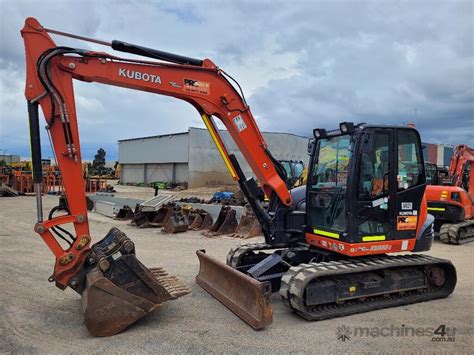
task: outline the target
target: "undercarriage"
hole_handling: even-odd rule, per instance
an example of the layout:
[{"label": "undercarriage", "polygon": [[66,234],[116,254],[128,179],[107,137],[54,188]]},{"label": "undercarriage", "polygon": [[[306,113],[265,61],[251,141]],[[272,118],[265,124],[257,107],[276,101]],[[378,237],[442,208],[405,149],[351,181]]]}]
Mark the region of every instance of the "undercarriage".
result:
[{"label": "undercarriage", "polygon": [[441,225],[439,233],[439,237],[442,242],[448,244],[453,244],[458,245],[468,243],[474,241],[474,220],[466,220],[461,222],[455,223],[445,223]]},{"label": "undercarriage", "polygon": [[456,270],[450,261],[419,254],[395,256],[382,255],[353,258],[311,247],[300,245],[289,248],[274,249],[272,246],[262,243],[243,245],[230,251],[227,258],[227,264],[261,282],[271,282],[273,292],[279,292],[285,304],[302,317],[308,320],[321,320],[379,309],[409,304],[447,297],[453,291],[456,284]]}]

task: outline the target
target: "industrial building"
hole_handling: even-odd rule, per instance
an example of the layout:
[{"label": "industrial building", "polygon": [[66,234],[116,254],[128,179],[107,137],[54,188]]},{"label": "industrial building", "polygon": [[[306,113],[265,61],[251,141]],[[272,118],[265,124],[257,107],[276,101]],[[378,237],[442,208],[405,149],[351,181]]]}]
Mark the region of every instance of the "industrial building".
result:
[{"label": "industrial building", "polygon": [[425,162],[433,163],[440,167],[449,166],[451,157],[453,156],[454,147],[450,145],[438,144],[427,143],[423,143],[423,154]]},{"label": "industrial building", "polygon": [[[187,132],[139,138],[119,140],[119,161],[121,168],[120,179],[122,183],[151,183],[157,181],[172,182],[176,183],[187,182],[190,188],[233,184],[232,179],[210,135],[206,129],[196,128],[190,128]],[[292,160],[303,161],[306,165],[309,159],[307,152],[308,138],[287,133],[263,132],[263,136],[275,158],[281,160]],[[220,134],[230,154],[235,154],[246,176],[253,176],[252,171],[245,161],[242,155],[226,130],[219,130]]]},{"label": "industrial building", "polygon": [[9,165],[13,163],[19,163],[21,159],[20,156],[21,155],[4,154],[0,154],[0,162],[3,161],[7,164]]}]

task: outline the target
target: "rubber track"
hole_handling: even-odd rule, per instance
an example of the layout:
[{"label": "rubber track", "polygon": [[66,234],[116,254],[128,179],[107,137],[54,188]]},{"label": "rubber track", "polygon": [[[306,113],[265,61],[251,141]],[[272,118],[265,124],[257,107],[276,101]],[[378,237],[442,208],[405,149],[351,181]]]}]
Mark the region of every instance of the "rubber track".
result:
[{"label": "rubber track", "polygon": [[256,251],[272,249],[279,249],[264,243],[250,243],[248,244],[244,244],[230,250],[226,258],[226,264],[234,268],[238,267],[243,256],[252,251]]},{"label": "rubber track", "polygon": [[[439,235],[442,242],[447,244],[451,244],[458,245],[468,243],[474,241],[474,220],[467,220],[462,222],[453,224],[447,223],[443,224],[440,229]],[[460,238],[459,231],[464,228],[466,228],[466,232],[463,238]]]},{"label": "rubber track", "polygon": [[[456,282],[456,276],[454,267],[450,261],[419,254],[412,255],[392,256],[358,258],[353,260],[342,260],[338,261],[304,264],[292,268],[283,276],[280,291],[283,301],[299,315],[308,320],[320,320],[360,313],[378,309],[386,308],[447,297],[454,289]],[[335,303],[320,306],[306,307],[304,299],[305,289],[315,278],[375,271],[386,268],[427,266],[436,264],[451,268],[451,273],[446,273],[447,278],[452,274],[454,278],[446,280],[444,287],[419,290],[401,292],[388,295],[380,295],[347,301],[339,304]]]}]

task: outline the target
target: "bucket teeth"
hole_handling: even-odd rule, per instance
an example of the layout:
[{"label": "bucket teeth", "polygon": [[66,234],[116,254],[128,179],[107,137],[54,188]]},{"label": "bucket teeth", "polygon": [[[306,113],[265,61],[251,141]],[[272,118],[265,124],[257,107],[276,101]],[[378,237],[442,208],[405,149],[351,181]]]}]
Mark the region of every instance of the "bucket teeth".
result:
[{"label": "bucket teeth", "polygon": [[156,279],[167,292],[169,292],[171,299],[175,299],[185,295],[191,293],[191,289],[184,284],[185,283],[175,276],[170,275],[165,271],[161,268],[153,268],[149,270],[155,275]]}]

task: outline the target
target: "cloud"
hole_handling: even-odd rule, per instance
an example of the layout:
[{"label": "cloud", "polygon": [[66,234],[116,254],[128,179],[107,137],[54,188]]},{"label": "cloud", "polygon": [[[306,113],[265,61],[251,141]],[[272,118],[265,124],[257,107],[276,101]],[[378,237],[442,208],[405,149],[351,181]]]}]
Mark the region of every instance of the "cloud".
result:
[{"label": "cloud", "polygon": [[[314,127],[332,128],[345,119],[360,122],[402,124],[414,120],[424,140],[450,144],[466,143],[474,147],[474,128],[473,3],[469,1],[442,2],[410,1],[383,1],[288,2],[278,1],[201,2],[93,1],[66,2],[48,1],[42,2],[9,0],[0,2],[0,147],[23,156],[29,156],[26,104],[23,96],[24,76],[24,48],[19,32],[26,16],[34,16],[47,27],[106,40],[117,39],[194,57],[211,59],[240,82],[261,130],[285,131],[309,136]],[[75,90],[83,157],[90,159],[99,147],[105,147],[111,160],[117,158],[117,139],[184,131],[190,126],[202,126],[199,115],[189,104],[166,97],[92,83],[76,82]],[[90,49],[112,51],[104,47],[54,36],[57,43]],[[45,135],[43,141],[45,156],[52,155]]]}]

